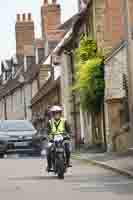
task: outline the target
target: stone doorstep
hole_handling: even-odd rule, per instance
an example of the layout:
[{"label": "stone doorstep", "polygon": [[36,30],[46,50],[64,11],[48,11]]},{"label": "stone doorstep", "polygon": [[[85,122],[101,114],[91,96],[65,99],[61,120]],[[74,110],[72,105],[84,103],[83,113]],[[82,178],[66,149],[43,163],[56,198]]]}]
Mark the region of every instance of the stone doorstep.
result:
[{"label": "stone doorstep", "polygon": [[[79,155],[74,155],[73,153],[73,158],[77,160],[86,161],[91,164],[93,165],[97,165],[104,168],[118,173],[122,175],[126,176],[130,178],[133,178],[133,171],[128,170],[128,166],[125,165],[125,162],[126,164],[128,160],[129,162],[127,163],[131,162],[133,167],[133,162],[132,157],[123,159],[118,159],[119,165],[114,164],[116,165],[113,164],[113,158],[111,161],[104,162],[102,161],[98,161],[92,158],[81,158],[81,156]],[[122,166],[124,162],[124,166],[125,167],[120,167],[119,164],[120,166],[120,162]],[[114,160],[115,164],[116,162],[116,160]]]}]

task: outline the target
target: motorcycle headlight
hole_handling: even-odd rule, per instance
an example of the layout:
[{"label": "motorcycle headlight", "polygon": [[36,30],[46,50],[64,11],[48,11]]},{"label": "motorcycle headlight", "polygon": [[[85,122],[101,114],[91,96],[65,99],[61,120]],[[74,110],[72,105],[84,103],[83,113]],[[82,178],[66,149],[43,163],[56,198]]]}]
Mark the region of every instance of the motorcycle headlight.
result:
[{"label": "motorcycle headlight", "polygon": [[61,143],[57,143],[57,147],[61,147]]}]

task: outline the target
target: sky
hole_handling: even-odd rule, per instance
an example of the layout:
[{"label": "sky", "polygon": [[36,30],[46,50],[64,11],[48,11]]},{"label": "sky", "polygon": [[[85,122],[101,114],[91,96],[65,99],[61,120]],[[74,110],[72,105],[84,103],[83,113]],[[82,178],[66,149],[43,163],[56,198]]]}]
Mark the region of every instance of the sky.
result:
[{"label": "sky", "polygon": [[[1,0],[0,13],[0,61],[4,59],[8,58],[14,54],[15,54],[15,28],[16,14],[19,13],[31,12],[32,13],[32,17],[35,23],[36,38],[37,36],[38,38],[41,34],[41,30],[40,23],[41,25],[40,14],[40,8],[43,2],[43,0],[3,0],[2,2]],[[57,0],[57,2],[61,4],[62,8],[62,22],[66,20],[73,15],[73,14],[77,12],[77,0]]]}]

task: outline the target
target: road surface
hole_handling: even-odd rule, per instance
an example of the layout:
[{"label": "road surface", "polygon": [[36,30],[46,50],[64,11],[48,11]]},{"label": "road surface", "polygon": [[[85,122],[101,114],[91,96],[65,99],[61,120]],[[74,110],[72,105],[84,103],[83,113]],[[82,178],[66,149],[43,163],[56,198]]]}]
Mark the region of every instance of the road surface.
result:
[{"label": "road surface", "polygon": [[17,158],[10,159],[6,159],[0,160],[0,200],[53,200],[80,200],[84,199],[101,200],[133,200],[133,179],[129,179],[125,177],[107,170],[94,166],[85,164],[78,161],[73,161],[73,167],[66,175],[64,180],[59,180],[52,174],[48,175],[44,169],[46,164],[44,160],[37,158],[25,158],[21,159]]}]

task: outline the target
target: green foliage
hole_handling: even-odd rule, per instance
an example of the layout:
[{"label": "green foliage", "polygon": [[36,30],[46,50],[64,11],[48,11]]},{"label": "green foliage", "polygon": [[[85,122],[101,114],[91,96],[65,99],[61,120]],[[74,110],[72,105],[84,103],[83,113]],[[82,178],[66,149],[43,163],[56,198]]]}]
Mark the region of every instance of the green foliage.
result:
[{"label": "green foliage", "polygon": [[86,36],[81,39],[79,47],[75,51],[75,66],[76,70],[75,77],[75,84],[73,88],[80,96],[81,101],[81,105],[84,110],[90,111],[97,112],[100,110],[101,102],[103,100],[104,92],[104,64],[102,53],[98,50],[97,45],[95,40],[93,40],[89,37]]}]

